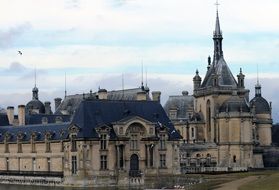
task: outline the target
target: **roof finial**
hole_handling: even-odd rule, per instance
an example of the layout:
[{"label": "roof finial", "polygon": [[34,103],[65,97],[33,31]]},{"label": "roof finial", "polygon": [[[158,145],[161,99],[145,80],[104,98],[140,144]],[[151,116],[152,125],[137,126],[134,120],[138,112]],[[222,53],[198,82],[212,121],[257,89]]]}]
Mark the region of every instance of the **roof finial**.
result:
[{"label": "roof finial", "polygon": [[258,64],[257,65],[257,85],[259,85],[259,77]]},{"label": "roof finial", "polygon": [[34,85],[36,88],[37,78],[37,72],[36,67],[35,65],[34,76]]},{"label": "roof finial", "polygon": [[66,80],[66,76],[67,76],[65,71],[64,82],[64,86],[65,90],[64,88],[65,92],[64,90],[65,94],[65,99],[67,95],[67,88],[66,83],[67,85]]},{"label": "roof finial", "polygon": [[219,0],[216,0],[216,4],[215,2],[216,7],[217,15],[218,13],[218,6],[220,5],[218,1]]},{"label": "roof finial", "polygon": [[144,88],[143,81],[143,60],[141,60],[141,88]]},{"label": "roof finial", "polygon": [[146,82],[145,86],[147,87],[147,67],[145,67],[145,81],[146,79],[145,84]]}]

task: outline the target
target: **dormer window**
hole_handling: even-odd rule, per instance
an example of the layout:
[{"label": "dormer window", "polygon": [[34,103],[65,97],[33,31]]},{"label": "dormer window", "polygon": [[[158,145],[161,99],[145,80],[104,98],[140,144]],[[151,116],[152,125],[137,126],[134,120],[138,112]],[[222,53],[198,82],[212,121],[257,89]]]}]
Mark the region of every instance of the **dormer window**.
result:
[{"label": "dormer window", "polygon": [[172,109],[170,110],[169,111],[169,115],[170,119],[176,119],[177,117],[177,109]]}]

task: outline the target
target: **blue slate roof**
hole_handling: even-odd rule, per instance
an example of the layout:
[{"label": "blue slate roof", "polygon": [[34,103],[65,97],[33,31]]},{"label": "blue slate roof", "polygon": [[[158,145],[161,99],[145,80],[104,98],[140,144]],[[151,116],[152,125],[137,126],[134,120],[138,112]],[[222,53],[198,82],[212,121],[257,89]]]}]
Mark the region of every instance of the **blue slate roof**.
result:
[{"label": "blue slate roof", "polygon": [[[81,103],[74,116],[73,120],[71,124],[76,125],[81,129],[78,134],[78,138],[98,138],[98,135],[96,131],[96,128],[104,126],[112,126],[112,123],[122,120],[128,117],[137,116],[151,122],[159,124],[164,126],[168,128],[170,140],[176,140],[181,137],[175,129],[173,125],[167,116],[163,108],[160,103],[153,101],[139,101],[99,100],[85,100],[81,102]],[[112,136],[115,136],[114,131],[112,130]]]},{"label": "blue slate roof", "polygon": [[10,134],[10,138],[7,142],[17,142],[17,135],[20,133],[24,134],[22,141],[25,142],[27,141],[30,142],[32,133],[35,132],[37,137],[35,140],[38,141],[44,141],[45,139],[45,134],[48,132],[52,133],[51,140],[55,140],[66,139],[68,138],[68,128],[69,124],[68,122],[66,123],[57,124],[53,124],[41,125],[43,124],[38,125],[34,125],[14,126],[6,126],[0,127],[0,142],[4,142],[5,134],[8,133]]},{"label": "blue slate roof", "polygon": [[23,134],[22,142],[30,142],[32,133],[36,133],[36,137],[35,141],[45,141],[45,133],[51,133],[51,140],[65,140],[69,138],[69,127],[73,125],[79,126],[80,130],[77,135],[77,138],[82,139],[89,139],[100,138],[96,131],[96,128],[106,126],[111,127],[110,136],[111,139],[118,139],[112,127],[114,122],[122,121],[134,117],[139,117],[153,123],[156,123],[157,127],[165,126],[168,130],[170,140],[177,140],[182,137],[178,133],[169,119],[160,103],[153,101],[141,101],[97,100],[83,100],[74,115],[72,122],[56,123],[40,124],[43,117],[48,117],[50,120],[55,119],[55,115],[48,115],[40,114],[27,116],[29,125],[19,126],[0,126],[0,142],[4,142],[5,135],[7,134],[11,135],[7,142],[17,143],[17,134]]},{"label": "blue slate roof", "polygon": [[5,126],[9,125],[9,121],[7,115],[8,114],[0,114],[0,126]]},{"label": "blue slate roof", "polygon": [[62,119],[62,122],[70,122],[71,116],[69,115],[54,115],[38,114],[29,114],[31,115],[26,115],[25,120],[27,125],[42,124],[42,120],[43,118],[47,118],[48,123],[54,123],[56,122],[56,118],[59,117]]}]

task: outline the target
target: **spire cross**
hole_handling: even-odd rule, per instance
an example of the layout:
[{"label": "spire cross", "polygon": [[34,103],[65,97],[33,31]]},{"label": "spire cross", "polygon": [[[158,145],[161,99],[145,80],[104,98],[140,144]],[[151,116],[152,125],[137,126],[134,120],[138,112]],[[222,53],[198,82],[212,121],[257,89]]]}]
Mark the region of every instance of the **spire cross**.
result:
[{"label": "spire cross", "polygon": [[220,5],[218,1],[219,0],[216,0],[216,4],[215,2],[217,13],[218,11],[218,6]]},{"label": "spire cross", "polygon": [[34,76],[34,78],[35,88],[37,84],[37,70],[35,65]]}]

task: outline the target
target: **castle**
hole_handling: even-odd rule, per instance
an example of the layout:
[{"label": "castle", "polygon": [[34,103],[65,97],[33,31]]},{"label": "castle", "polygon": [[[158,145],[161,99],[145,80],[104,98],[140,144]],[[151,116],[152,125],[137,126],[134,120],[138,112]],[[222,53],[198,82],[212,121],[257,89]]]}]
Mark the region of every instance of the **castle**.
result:
[{"label": "castle", "polygon": [[249,90],[245,88],[245,77],[241,68],[236,81],[224,58],[222,47],[222,32],[220,28],[219,16],[217,11],[215,30],[213,34],[214,50],[213,61],[210,56],[208,60],[207,72],[203,80],[199,75],[198,69],[193,79],[193,96],[189,96],[187,92],[183,91],[181,96],[171,96],[165,105],[165,109],[176,128],[183,137],[184,142],[180,148],[181,164],[183,172],[221,171],[230,171],[246,170],[249,168],[263,168],[263,148],[271,146],[271,130],[272,126],[271,109],[271,105],[262,97],[261,90],[261,86],[258,81],[255,87],[255,97],[249,101]]},{"label": "castle", "polygon": [[245,171],[251,168],[263,168],[263,148],[271,146],[271,130],[272,124],[271,107],[261,94],[261,86],[257,82],[255,97],[249,102],[249,90],[245,88],[245,77],[241,69],[235,80],[224,58],[222,47],[223,39],[217,11],[216,26],[213,37],[214,45],[214,51],[213,60],[208,59],[207,73],[203,80],[197,71],[193,79],[194,89],[191,97],[185,90],[182,96],[171,96],[163,108],[160,103],[160,91],[152,92],[152,99],[148,87],[144,86],[137,88],[109,92],[105,89],[100,88],[98,92],[65,96],[63,100],[59,98],[55,98],[55,109],[53,113],[49,102],[42,103],[39,99],[39,89],[35,86],[32,91],[32,100],[25,105],[18,105],[18,115],[14,115],[14,107],[9,107],[0,114],[0,182],[4,183],[79,186],[126,185],[143,185],[148,178],[156,176],[173,176],[183,173],[231,171]]}]

